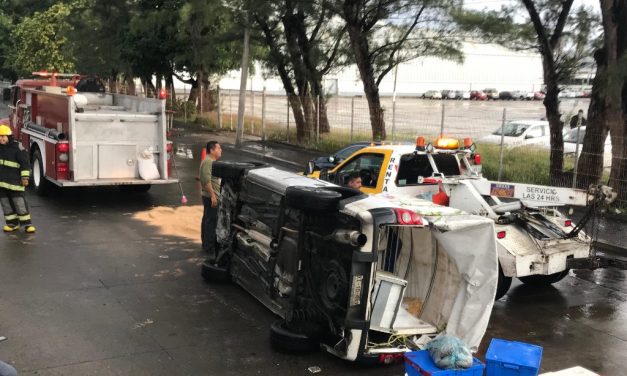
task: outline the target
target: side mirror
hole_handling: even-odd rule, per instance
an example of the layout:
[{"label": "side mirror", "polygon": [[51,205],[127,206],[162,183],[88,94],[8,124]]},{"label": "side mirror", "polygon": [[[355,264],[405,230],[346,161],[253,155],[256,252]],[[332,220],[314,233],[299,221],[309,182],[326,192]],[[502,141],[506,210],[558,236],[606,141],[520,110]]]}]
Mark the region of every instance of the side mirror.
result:
[{"label": "side mirror", "polygon": [[535,138],[535,136],[531,134],[527,134],[525,137],[525,139],[530,139]]},{"label": "side mirror", "polygon": [[309,175],[313,173],[315,168],[314,166],[314,162],[313,161],[309,161],[305,169],[304,174],[305,175]]},{"label": "side mirror", "polygon": [[323,168],[320,170],[319,179],[322,180],[329,181],[329,175],[328,170],[327,168]]}]

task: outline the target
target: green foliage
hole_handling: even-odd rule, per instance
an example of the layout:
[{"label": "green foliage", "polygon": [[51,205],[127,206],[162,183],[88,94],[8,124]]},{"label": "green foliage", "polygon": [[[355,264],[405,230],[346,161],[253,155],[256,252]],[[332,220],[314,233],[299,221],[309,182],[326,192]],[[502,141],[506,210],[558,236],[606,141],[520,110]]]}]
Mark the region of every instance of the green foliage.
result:
[{"label": "green foliage", "polygon": [[14,42],[14,46],[12,66],[19,75],[26,75],[32,72],[44,69],[49,71],[68,72],[74,70],[74,60],[71,45],[65,35],[73,28],[68,18],[71,8],[64,4],[56,4],[43,12],[36,12],[32,16],[24,18],[14,29],[12,35]]},{"label": "green foliage", "polygon": [[[550,185],[550,174],[549,151],[544,149],[529,147],[507,148],[503,154],[503,165],[501,181],[505,181],[523,183],[545,185]],[[477,151],[481,156],[483,175],[490,180],[497,180],[498,178],[500,151],[500,145],[478,144]]]}]

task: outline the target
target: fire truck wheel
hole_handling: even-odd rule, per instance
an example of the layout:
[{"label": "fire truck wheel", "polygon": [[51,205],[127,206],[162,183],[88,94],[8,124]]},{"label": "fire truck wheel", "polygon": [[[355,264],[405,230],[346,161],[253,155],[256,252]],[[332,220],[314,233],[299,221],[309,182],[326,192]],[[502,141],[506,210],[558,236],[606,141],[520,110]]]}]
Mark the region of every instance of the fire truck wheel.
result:
[{"label": "fire truck wheel", "polygon": [[509,277],[505,276],[499,263],[498,278],[497,289],[496,293],[495,300],[498,300],[504,296],[508,291],[511,285],[512,281],[512,277]]},{"label": "fire truck wheel", "polygon": [[523,277],[518,278],[525,284],[531,286],[542,287],[551,285],[560,281],[568,275],[570,269],[566,269],[566,270],[552,274],[548,275],[534,275]]},{"label": "fire truck wheel", "polygon": [[285,321],[279,320],[273,323],[270,328],[270,341],[272,347],[279,351],[289,353],[302,353],[311,352],[315,350],[319,347],[318,343],[306,335],[292,332],[287,327]]},{"label": "fire truck wheel", "polygon": [[31,185],[37,194],[43,196],[49,193],[53,187],[51,183],[45,178],[45,172],[44,168],[43,159],[39,150],[35,150],[32,156],[32,167],[33,165],[32,183]]},{"label": "fire truck wheel", "polygon": [[264,164],[251,162],[242,162],[222,161],[218,161],[213,164],[212,168],[212,172],[216,177],[228,179],[236,179],[240,178],[245,171],[248,170],[264,166]]}]

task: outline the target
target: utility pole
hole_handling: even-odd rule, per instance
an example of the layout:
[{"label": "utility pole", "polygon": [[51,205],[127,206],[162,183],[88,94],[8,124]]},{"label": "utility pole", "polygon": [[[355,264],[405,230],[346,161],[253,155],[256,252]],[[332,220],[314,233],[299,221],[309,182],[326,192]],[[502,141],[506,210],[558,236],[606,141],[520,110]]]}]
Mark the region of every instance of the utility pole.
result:
[{"label": "utility pole", "polygon": [[239,96],[238,119],[236,134],[236,146],[241,147],[244,127],[244,122],[245,106],[246,96],[247,78],[249,62],[249,41],[250,31],[247,24],[244,33],[244,46],[242,58],[241,68],[240,91]]}]

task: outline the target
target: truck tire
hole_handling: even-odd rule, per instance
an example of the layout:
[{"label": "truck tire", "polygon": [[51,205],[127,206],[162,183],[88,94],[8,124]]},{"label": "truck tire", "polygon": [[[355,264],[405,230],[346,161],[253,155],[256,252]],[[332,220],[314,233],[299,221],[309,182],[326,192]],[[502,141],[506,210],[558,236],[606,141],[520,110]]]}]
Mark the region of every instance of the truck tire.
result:
[{"label": "truck tire", "polygon": [[319,344],[306,335],[292,332],[288,329],[284,320],[278,320],[273,323],[270,328],[270,342],[272,347],[282,352],[289,353],[305,353],[315,351],[319,346]]},{"label": "truck tire", "polygon": [[306,211],[314,211],[318,212],[331,211],[337,209],[338,202],[342,199],[342,194],[339,192],[321,187],[292,186],[287,188],[285,198],[286,196],[286,202],[289,207]]},{"label": "truck tire", "polygon": [[218,161],[213,163],[212,170],[212,174],[217,177],[227,179],[237,179],[241,177],[244,172],[251,169],[258,168],[264,166],[264,164],[251,162],[242,162],[222,161]]},{"label": "truck tire", "polygon": [[519,277],[519,280],[525,284],[530,286],[543,287],[551,285],[560,281],[568,275],[570,269],[566,269],[566,270],[548,275],[534,275],[522,277]]},{"label": "truck tire", "polygon": [[210,283],[224,283],[228,282],[230,278],[228,270],[226,268],[222,268],[207,261],[203,261],[201,268],[201,274],[205,282]]},{"label": "truck tire", "polygon": [[504,296],[508,291],[511,285],[512,281],[512,277],[509,277],[505,276],[499,263],[498,276],[497,290],[496,293],[495,300],[498,300]]},{"label": "truck tire", "polygon": [[43,161],[40,151],[36,149],[33,153],[31,162],[33,170],[32,179],[32,186],[35,191],[38,195],[43,196],[47,195],[53,188],[52,183],[45,178],[45,173]]}]

